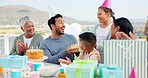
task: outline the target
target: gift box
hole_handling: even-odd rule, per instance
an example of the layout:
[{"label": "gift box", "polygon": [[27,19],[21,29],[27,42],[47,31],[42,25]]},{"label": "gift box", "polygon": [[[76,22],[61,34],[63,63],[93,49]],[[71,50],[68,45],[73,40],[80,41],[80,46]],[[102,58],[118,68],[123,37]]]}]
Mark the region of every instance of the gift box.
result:
[{"label": "gift box", "polygon": [[117,66],[113,65],[111,65],[99,64],[100,74],[100,78],[123,78],[123,72],[121,68]]},{"label": "gift box", "polygon": [[17,70],[18,73],[18,71],[21,72],[21,78],[30,78],[30,74],[31,70],[27,65],[25,68],[3,68],[3,73],[2,74],[4,78],[12,78],[12,74],[13,70]]},{"label": "gift box", "polygon": [[66,78],[94,78],[96,75],[96,71],[98,62],[97,61],[85,60],[74,60],[72,64],[71,64],[66,67]]},{"label": "gift box", "polygon": [[12,73],[11,75],[12,72],[10,68],[3,68],[3,74],[2,74],[4,78],[12,78]]},{"label": "gift box", "polygon": [[0,58],[0,67],[7,68],[24,68],[27,64],[27,56],[20,56],[14,55],[12,56],[8,56]]},{"label": "gift box", "polygon": [[122,67],[123,71],[123,78],[129,78],[130,73],[132,69],[133,66],[135,69],[136,74],[137,72],[137,77],[140,78],[148,78],[147,75],[147,41],[137,40],[107,40],[103,42],[103,50],[104,64],[111,64],[116,65],[120,67]]}]

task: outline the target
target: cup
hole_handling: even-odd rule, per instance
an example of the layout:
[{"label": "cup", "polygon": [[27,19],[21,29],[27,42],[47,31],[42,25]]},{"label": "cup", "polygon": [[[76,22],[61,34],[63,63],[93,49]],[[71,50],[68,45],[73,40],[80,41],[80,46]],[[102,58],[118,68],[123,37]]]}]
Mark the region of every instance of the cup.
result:
[{"label": "cup", "polygon": [[30,78],[40,78],[40,73],[35,71],[30,73]]},{"label": "cup", "polygon": [[27,62],[27,64],[30,68],[32,72],[33,70],[33,62]]},{"label": "cup", "polygon": [[34,63],[33,66],[33,70],[36,71],[37,71],[37,68],[41,67],[41,63]]},{"label": "cup", "polygon": [[20,70],[12,70],[12,78],[22,78],[22,74]]}]

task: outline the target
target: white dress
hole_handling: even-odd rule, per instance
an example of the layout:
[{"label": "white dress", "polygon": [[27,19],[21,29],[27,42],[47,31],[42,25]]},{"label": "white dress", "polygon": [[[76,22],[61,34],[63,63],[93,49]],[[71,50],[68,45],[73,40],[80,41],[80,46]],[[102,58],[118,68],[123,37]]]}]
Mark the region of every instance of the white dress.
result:
[{"label": "white dress", "polygon": [[107,40],[110,33],[110,30],[112,23],[110,25],[105,28],[101,28],[100,25],[98,26],[95,32],[97,41],[96,45],[97,43],[97,47],[96,47],[98,51],[99,49],[99,52],[102,52],[103,42],[103,40]]}]

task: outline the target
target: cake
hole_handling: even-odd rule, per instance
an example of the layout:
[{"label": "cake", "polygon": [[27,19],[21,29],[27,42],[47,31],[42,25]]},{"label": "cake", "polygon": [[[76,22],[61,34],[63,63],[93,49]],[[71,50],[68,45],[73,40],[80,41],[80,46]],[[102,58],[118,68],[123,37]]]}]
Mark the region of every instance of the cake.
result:
[{"label": "cake", "polygon": [[39,49],[29,49],[26,51],[26,55],[28,56],[28,59],[43,59],[44,53],[43,55],[43,50]]},{"label": "cake", "polygon": [[78,53],[80,51],[80,47],[79,44],[75,44],[70,47],[72,49],[76,48]]}]

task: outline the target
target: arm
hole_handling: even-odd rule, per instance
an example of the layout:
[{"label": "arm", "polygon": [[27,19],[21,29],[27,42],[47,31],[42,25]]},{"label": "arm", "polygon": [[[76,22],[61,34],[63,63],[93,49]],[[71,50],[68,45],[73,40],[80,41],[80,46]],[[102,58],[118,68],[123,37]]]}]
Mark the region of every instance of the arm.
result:
[{"label": "arm", "polygon": [[101,59],[100,54],[97,50],[95,50],[89,54],[89,59],[92,60],[97,60],[99,64],[100,62],[101,64]]},{"label": "arm", "polygon": [[14,39],[16,40],[14,40],[12,48],[9,54],[10,55],[16,55],[17,53],[17,47],[16,46],[17,38]]},{"label": "arm", "polygon": [[21,36],[21,35],[17,37],[16,37],[13,44],[12,48],[9,55],[18,55],[16,54],[20,55],[24,55],[24,52],[22,52],[24,48],[25,45],[22,43],[20,39],[22,39]]},{"label": "arm", "polygon": [[97,60],[99,64],[100,62],[101,64],[101,61],[100,56],[96,55],[91,55],[90,58],[90,60]]},{"label": "arm", "polygon": [[43,49],[44,53],[44,55],[48,57],[48,59],[44,60],[45,62],[54,63],[56,64],[59,63],[58,59],[60,58],[64,58],[68,55],[65,50],[64,50],[60,52],[57,53],[59,54],[53,55],[53,54],[51,50],[48,48],[50,47],[48,47],[43,43],[41,43],[40,48]]}]

